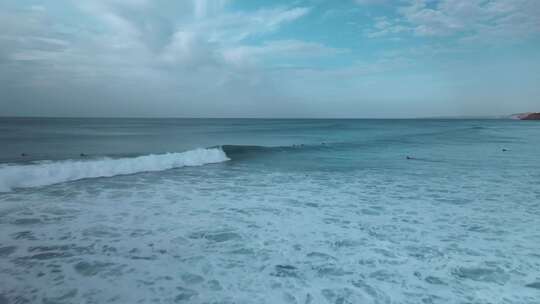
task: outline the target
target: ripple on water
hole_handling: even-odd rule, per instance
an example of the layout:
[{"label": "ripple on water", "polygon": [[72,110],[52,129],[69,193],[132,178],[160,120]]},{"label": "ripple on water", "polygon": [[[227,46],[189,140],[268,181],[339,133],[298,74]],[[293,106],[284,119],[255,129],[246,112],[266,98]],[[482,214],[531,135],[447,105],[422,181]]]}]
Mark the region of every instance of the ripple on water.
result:
[{"label": "ripple on water", "polygon": [[397,279],[395,274],[387,270],[377,270],[377,271],[370,273],[369,277],[383,282],[394,283],[398,283]]},{"label": "ripple on water", "polygon": [[15,246],[7,246],[3,247],[0,247],[0,257],[6,257],[10,255],[16,251],[17,247]]},{"label": "ripple on water", "polygon": [[233,240],[237,240],[241,239],[241,237],[238,233],[223,231],[225,232],[197,232],[193,233],[188,236],[191,239],[204,239],[213,242],[218,243],[225,242]]},{"label": "ripple on water", "polygon": [[195,274],[190,273],[186,273],[181,275],[181,278],[183,282],[189,285],[199,284],[203,282],[204,282],[204,278],[202,276]]},{"label": "ripple on water", "polygon": [[110,263],[96,262],[90,262],[82,261],[80,262],[79,262],[73,266],[76,272],[81,275],[91,277],[89,276],[94,276],[106,270],[111,266],[115,264]]},{"label": "ripple on water", "polygon": [[331,260],[334,261],[338,260],[336,258],[328,254],[320,252],[311,252],[306,255],[306,256],[311,259],[317,260],[327,261]]},{"label": "ripple on water", "polygon": [[315,265],[314,270],[316,270],[318,276],[322,277],[335,276],[344,276],[353,274],[353,272],[344,270],[343,268],[335,266],[336,265],[328,265],[316,266]]},{"label": "ripple on water", "polygon": [[65,258],[72,257],[73,255],[67,252],[43,252],[45,253],[34,254],[36,255],[26,256],[22,258],[24,259],[37,260],[47,260],[59,258]]},{"label": "ripple on water", "polygon": [[37,238],[32,231],[22,231],[18,232],[11,234],[11,237],[15,240],[37,240]]},{"label": "ripple on water", "polygon": [[526,284],[525,286],[530,288],[539,289],[540,291],[540,280],[539,282],[529,283],[531,284]]},{"label": "ripple on water", "polygon": [[366,303],[368,299],[364,296],[356,291],[350,288],[343,288],[341,289],[324,289],[320,292],[326,300],[330,303],[341,304]]},{"label": "ripple on water", "polygon": [[223,290],[223,288],[218,280],[211,280],[207,282],[207,285],[209,289],[215,291],[219,291]]},{"label": "ripple on water", "polygon": [[389,296],[383,292],[372,286],[363,280],[352,280],[352,285],[358,288],[364,292],[364,293],[370,297],[377,303],[391,303],[391,300]]},{"label": "ripple on water", "polygon": [[198,292],[194,290],[182,287],[176,287],[179,292],[179,294],[175,297],[174,302],[177,303],[190,303],[192,299],[193,299],[198,296]]},{"label": "ripple on water", "polygon": [[435,247],[425,246],[407,246],[406,248],[409,254],[409,256],[422,260],[429,261],[443,258],[444,256],[444,252]]},{"label": "ripple on water", "polygon": [[508,280],[508,275],[501,269],[497,267],[492,268],[472,267],[459,267],[452,271],[453,275],[461,279],[467,279],[480,282],[485,282],[502,284]]},{"label": "ripple on water", "polygon": [[79,248],[74,245],[54,245],[50,246],[33,246],[28,248],[28,252],[38,252],[57,251],[67,251],[73,248]]},{"label": "ripple on water", "polygon": [[111,227],[100,225],[98,226],[93,226],[95,227],[88,228],[83,231],[83,235],[88,237],[105,238],[116,238],[121,236],[121,234],[117,232],[117,229]]},{"label": "ripple on water", "polygon": [[249,248],[240,248],[233,250],[229,252],[230,254],[241,255],[254,255],[255,253],[255,251],[253,249]]},{"label": "ripple on water", "polygon": [[39,218],[20,218],[12,221],[13,224],[16,225],[24,226],[29,225],[41,224],[43,223],[41,219]]},{"label": "ripple on water", "polygon": [[428,276],[424,279],[427,283],[435,285],[445,285],[444,280],[443,282],[440,278],[433,276]]},{"label": "ripple on water", "polygon": [[62,304],[66,303],[66,304],[75,302],[74,299],[79,291],[76,289],[72,289],[67,291],[66,291],[62,294],[56,297],[47,297],[43,298],[43,304]]},{"label": "ripple on water", "polygon": [[297,267],[290,265],[277,265],[274,267],[274,271],[270,274],[273,276],[280,277],[291,277],[295,278],[298,277],[298,271]]}]

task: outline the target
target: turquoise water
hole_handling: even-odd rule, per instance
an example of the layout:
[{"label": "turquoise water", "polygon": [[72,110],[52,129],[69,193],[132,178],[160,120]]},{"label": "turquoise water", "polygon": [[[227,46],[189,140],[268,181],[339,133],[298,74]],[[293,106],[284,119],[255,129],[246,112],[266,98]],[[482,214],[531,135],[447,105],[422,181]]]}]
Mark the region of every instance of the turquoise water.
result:
[{"label": "turquoise water", "polygon": [[89,119],[0,119],[0,303],[537,303],[540,298],[540,161],[540,123],[508,120],[363,120]]}]

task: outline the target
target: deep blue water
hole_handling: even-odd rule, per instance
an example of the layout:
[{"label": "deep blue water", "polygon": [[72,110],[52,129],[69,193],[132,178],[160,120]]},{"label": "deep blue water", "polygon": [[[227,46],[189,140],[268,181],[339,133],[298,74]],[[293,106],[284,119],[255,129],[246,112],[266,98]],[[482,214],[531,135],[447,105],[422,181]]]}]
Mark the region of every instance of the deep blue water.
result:
[{"label": "deep blue water", "polygon": [[303,303],[537,303],[540,298],[540,154],[540,124],[534,121],[494,120],[308,120],[198,119],[74,119],[0,118],[0,286],[0,303]]}]

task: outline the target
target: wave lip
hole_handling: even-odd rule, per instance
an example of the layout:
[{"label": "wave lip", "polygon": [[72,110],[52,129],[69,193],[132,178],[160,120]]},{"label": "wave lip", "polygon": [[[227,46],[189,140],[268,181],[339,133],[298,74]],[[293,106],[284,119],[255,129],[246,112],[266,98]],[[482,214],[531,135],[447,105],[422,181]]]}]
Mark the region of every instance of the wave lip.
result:
[{"label": "wave lip", "polygon": [[189,166],[199,166],[207,164],[223,162],[230,160],[221,148],[211,148],[207,149],[197,149],[179,153],[154,154],[141,156],[130,158],[120,158],[118,159],[106,158],[91,160],[71,160],[48,162],[42,162],[26,165],[8,165],[0,166],[0,192],[5,192],[10,191],[15,188],[23,188],[36,187],[89,178],[108,177],[154,171],[160,171]]}]

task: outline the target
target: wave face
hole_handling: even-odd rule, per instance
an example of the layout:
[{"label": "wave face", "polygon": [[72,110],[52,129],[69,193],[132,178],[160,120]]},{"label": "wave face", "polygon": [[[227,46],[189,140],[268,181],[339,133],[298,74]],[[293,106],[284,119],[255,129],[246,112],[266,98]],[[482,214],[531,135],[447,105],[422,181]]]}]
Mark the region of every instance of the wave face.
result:
[{"label": "wave face", "polygon": [[289,152],[294,151],[292,146],[288,147],[282,146],[268,147],[264,146],[248,145],[224,145],[220,147],[231,159],[235,160],[239,160],[251,157],[257,156],[264,153],[281,152]]},{"label": "wave face", "polygon": [[224,145],[220,147],[230,158],[234,160],[238,160],[258,156],[264,154],[283,152],[292,153],[296,152],[319,151],[331,149],[336,149],[342,147],[346,145],[350,146],[354,144],[337,143],[329,144],[323,143],[325,144],[302,144],[287,146],[268,146],[246,145]]},{"label": "wave face", "polygon": [[91,160],[72,160],[48,162],[42,162],[25,165],[8,165],[0,166],[0,192],[10,191],[15,188],[23,188],[43,186],[88,178],[107,177],[155,171],[160,171],[189,166],[199,166],[207,164],[223,162],[230,160],[221,148],[211,148],[209,149],[199,149],[178,153],[171,153],[155,155],[147,155],[131,158],[123,158],[117,159],[107,158]]}]

